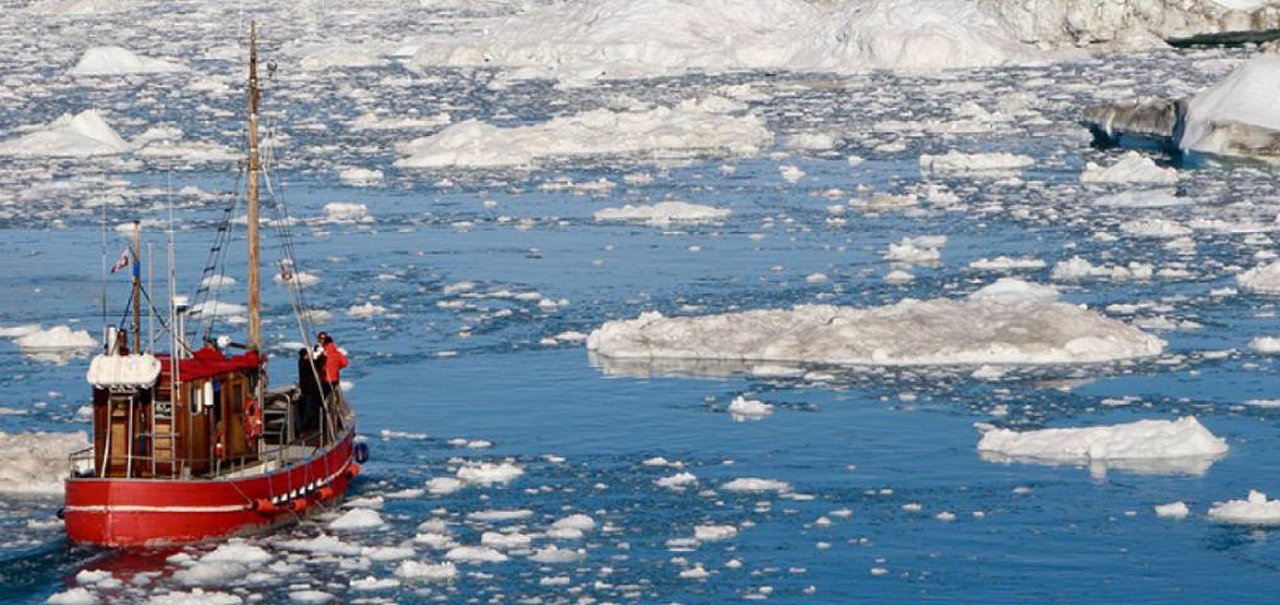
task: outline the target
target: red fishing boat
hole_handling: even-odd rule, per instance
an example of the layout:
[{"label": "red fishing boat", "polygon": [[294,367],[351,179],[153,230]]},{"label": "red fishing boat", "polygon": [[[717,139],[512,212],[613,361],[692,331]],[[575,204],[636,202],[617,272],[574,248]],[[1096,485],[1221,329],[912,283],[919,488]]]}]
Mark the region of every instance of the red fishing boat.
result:
[{"label": "red fishing boat", "polygon": [[[144,342],[141,318],[142,290],[139,267],[140,229],[136,229],[131,249],[119,265],[133,264],[132,333],[107,327],[104,350],[92,360],[87,377],[93,388],[93,446],[73,455],[61,514],[72,542],[114,547],[166,545],[256,533],[291,523],[339,502],[368,453],[364,445],[355,441],[355,419],[339,387],[329,388],[316,373],[299,371],[298,383],[270,389],[268,359],[262,350],[259,262],[259,174],[262,170],[258,136],[259,81],[257,71],[256,26],[250,32],[246,189],[248,260],[248,339],[242,346],[223,338],[216,344],[206,335],[201,346],[189,345],[186,325],[216,314],[216,303],[188,306],[182,298],[171,294],[166,323],[170,353],[154,353],[155,332]],[[300,285],[289,275],[297,267],[290,257],[280,262],[305,344],[308,340],[307,314],[300,307]],[[214,252],[219,251],[231,214],[229,209]],[[196,294],[208,293],[210,269]],[[311,346],[302,357],[313,368]],[[172,268],[172,234],[170,229],[170,264]],[[175,291],[171,268],[169,291]]]}]

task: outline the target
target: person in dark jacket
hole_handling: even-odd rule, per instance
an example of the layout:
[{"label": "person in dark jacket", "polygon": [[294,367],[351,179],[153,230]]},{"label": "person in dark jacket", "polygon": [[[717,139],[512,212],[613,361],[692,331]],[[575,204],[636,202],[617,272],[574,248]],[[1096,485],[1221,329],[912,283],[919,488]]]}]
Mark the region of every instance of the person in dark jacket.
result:
[{"label": "person in dark jacket", "polygon": [[298,435],[304,435],[319,429],[320,413],[320,408],[322,404],[322,387],[320,374],[317,362],[308,350],[304,348],[299,350],[298,371],[298,382],[301,392],[301,399],[296,422]]}]

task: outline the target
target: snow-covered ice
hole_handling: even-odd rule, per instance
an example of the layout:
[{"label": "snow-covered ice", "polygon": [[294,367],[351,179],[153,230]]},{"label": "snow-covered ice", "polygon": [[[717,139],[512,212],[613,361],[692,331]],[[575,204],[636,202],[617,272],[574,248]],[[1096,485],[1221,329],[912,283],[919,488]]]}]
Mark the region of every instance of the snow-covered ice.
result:
[{"label": "snow-covered ice", "polygon": [[608,322],[590,334],[587,349],[605,357],[627,359],[698,359],[875,365],[1036,364],[1095,363],[1158,355],[1166,346],[1162,340],[1078,306],[1045,297],[1043,289],[1010,287],[1016,280],[1001,284],[1002,296],[991,296],[997,290],[980,290],[965,299],[904,300],[893,305],[862,309],[824,305],[805,305],[786,310],[758,310],[697,317],[668,318],[657,312],[643,312],[637,319]]},{"label": "snow-covered ice", "polygon": [[1223,522],[1244,525],[1258,525],[1263,526],[1280,525],[1280,500],[1269,500],[1265,493],[1255,490],[1250,490],[1245,500],[1232,500],[1216,504],[1208,510],[1209,517]]},{"label": "snow-covered ice", "polygon": [[740,104],[720,96],[685,101],[673,106],[639,110],[597,109],[528,126],[500,127],[473,120],[454,124],[432,135],[399,144],[398,151],[404,156],[394,164],[402,168],[430,168],[453,167],[476,168],[530,167],[542,160],[558,157],[609,156],[630,156],[649,159],[711,155],[753,155],[772,142],[773,136],[759,116],[742,112]]},{"label": "snow-covered ice", "polygon": [[1143,420],[1123,424],[1082,428],[1054,428],[1019,432],[986,426],[976,449],[986,457],[995,460],[1017,460],[1071,463],[1085,463],[1102,462],[1117,468],[1142,472],[1182,472],[1197,474],[1204,472],[1212,461],[1226,453],[1229,448],[1225,440],[1214,435],[1194,417],[1188,416],[1177,420]]}]

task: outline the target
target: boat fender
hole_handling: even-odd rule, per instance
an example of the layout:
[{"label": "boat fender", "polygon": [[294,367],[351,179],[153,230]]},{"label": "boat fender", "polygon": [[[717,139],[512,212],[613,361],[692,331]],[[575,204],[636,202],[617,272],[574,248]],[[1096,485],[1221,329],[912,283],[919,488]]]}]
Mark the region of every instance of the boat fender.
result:
[{"label": "boat fender", "polygon": [[65,507],[59,507],[56,511],[56,518],[65,520],[66,512]]},{"label": "boat fender", "polygon": [[269,499],[256,499],[251,506],[251,510],[261,513],[267,513],[274,512],[275,506]]},{"label": "boat fender", "polygon": [[295,513],[301,513],[306,509],[307,505],[305,499],[301,498],[297,498],[289,502],[288,506],[291,511]]},{"label": "boat fender", "polygon": [[325,486],[318,490],[318,496],[320,500],[328,500],[334,497],[335,493],[333,488],[329,486]]},{"label": "boat fender", "polygon": [[359,464],[351,463],[347,468],[347,473],[349,478],[354,478],[360,473],[361,469]]},{"label": "boat fender", "polygon": [[361,442],[354,444],[353,452],[355,461],[360,464],[364,464],[369,458],[369,448],[367,444],[368,443]]}]

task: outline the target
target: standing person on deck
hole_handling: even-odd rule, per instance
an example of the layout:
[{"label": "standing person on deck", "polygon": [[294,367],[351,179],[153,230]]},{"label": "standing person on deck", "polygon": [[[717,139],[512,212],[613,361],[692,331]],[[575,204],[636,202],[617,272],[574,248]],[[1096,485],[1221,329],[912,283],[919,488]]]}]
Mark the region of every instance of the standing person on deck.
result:
[{"label": "standing person on deck", "polygon": [[309,433],[319,428],[320,410],[322,399],[322,390],[320,368],[323,363],[323,357],[313,358],[311,351],[305,348],[299,350],[299,374],[298,383],[301,393],[301,398],[297,423],[297,431],[300,435]]},{"label": "standing person on deck", "polygon": [[326,396],[338,388],[340,381],[340,371],[348,365],[347,357],[336,345],[331,337],[325,332],[321,332],[316,336],[324,351],[324,362],[323,366],[324,372],[325,394]]}]

